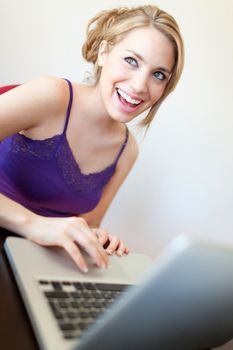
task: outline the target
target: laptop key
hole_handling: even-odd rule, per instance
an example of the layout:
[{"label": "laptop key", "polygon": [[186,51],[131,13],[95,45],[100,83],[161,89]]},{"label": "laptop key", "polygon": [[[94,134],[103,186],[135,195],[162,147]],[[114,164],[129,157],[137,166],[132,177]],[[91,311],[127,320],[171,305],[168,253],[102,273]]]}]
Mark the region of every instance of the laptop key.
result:
[{"label": "laptop key", "polygon": [[85,301],[81,303],[81,304],[83,308],[87,308],[87,309],[91,308],[92,304],[92,303],[88,301]]},{"label": "laptop key", "polygon": [[94,284],[92,283],[83,283],[84,288],[88,290],[96,290],[96,288]]},{"label": "laptop key", "polygon": [[79,292],[71,292],[70,295],[72,298],[77,299],[81,298],[82,296],[83,295]]},{"label": "laptop key", "polygon": [[123,291],[126,287],[127,289],[128,285],[120,284],[107,284],[101,283],[103,284],[97,283],[96,284],[97,289],[98,289],[102,291]]},{"label": "laptop key", "polygon": [[68,281],[64,281],[63,280],[62,285],[67,286],[68,286],[72,285],[72,283]]},{"label": "laptop key", "polygon": [[51,282],[52,286],[55,290],[62,290],[62,286],[60,282],[59,282],[53,281],[55,282]]},{"label": "laptop key", "polygon": [[48,285],[51,283],[49,281],[45,280],[39,280],[39,284],[42,285]]},{"label": "laptop key", "polygon": [[63,337],[68,340],[70,340],[76,337],[76,335],[74,334],[66,334],[64,333]]},{"label": "laptop key", "polygon": [[59,323],[59,326],[62,331],[71,331],[76,329],[76,327],[73,323],[69,323],[69,322],[67,323]]},{"label": "laptop key", "polygon": [[83,311],[84,312],[80,312],[80,318],[85,319],[89,318],[89,314],[88,313]]},{"label": "laptop key", "polygon": [[102,306],[100,302],[96,301],[95,300],[92,304],[94,307],[100,309],[101,307]]},{"label": "laptop key", "polygon": [[61,299],[66,298],[67,298],[68,294],[66,292],[60,291],[45,291],[44,293],[47,298]]},{"label": "laptop key", "polygon": [[70,307],[76,309],[81,308],[79,307],[83,304],[76,301],[71,301],[70,303]]},{"label": "laptop key", "polygon": [[65,309],[69,308],[69,304],[65,301],[61,300],[63,301],[59,301],[59,307],[63,309]]},{"label": "laptop key", "polygon": [[67,318],[71,319],[75,319],[77,316],[77,314],[75,312],[69,311],[66,313]]},{"label": "laptop key", "polygon": [[102,297],[101,293],[96,292],[92,292],[92,294],[91,294],[94,299],[101,299]]},{"label": "laptop key", "polygon": [[85,330],[89,325],[89,324],[82,322],[81,322],[77,324],[77,328],[82,329],[80,330]]},{"label": "laptop key", "polygon": [[82,284],[79,282],[73,282],[74,287],[78,290],[82,290],[83,288]]},{"label": "laptop key", "polygon": [[91,299],[92,298],[92,294],[89,292],[84,291],[83,293],[82,291],[82,297],[85,299]]}]

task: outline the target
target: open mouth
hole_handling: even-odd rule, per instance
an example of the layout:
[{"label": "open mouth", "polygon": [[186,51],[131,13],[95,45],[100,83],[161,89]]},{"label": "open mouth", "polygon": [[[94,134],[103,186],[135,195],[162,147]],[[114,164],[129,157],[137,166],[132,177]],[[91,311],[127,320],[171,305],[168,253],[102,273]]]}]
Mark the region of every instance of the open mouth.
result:
[{"label": "open mouth", "polygon": [[140,105],[142,101],[141,99],[137,99],[133,98],[126,93],[122,90],[118,88],[116,90],[119,98],[120,100],[123,104],[135,109],[136,108]]}]

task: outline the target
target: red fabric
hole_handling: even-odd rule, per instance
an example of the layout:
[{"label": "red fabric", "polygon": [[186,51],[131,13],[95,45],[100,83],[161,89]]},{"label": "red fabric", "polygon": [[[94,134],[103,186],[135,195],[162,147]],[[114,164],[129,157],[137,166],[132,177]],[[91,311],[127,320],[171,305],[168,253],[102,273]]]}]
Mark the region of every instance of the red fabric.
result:
[{"label": "red fabric", "polygon": [[0,94],[2,94],[20,85],[18,84],[11,84],[13,85],[9,85],[0,87]]}]

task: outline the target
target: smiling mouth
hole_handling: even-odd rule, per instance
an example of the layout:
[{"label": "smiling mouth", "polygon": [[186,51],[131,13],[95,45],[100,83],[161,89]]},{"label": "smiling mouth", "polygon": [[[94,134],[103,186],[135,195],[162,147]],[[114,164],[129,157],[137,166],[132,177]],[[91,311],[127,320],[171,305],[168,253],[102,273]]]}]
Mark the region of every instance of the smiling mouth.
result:
[{"label": "smiling mouth", "polygon": [[122,90],[118,88],[116,90],[120,100],[122,101],[120,102],[126,103],[130,106],[132,107],[136,107],[140,105],[142,101],[141,99],[137,99],[133,98],[127,94],[127,93]]}]

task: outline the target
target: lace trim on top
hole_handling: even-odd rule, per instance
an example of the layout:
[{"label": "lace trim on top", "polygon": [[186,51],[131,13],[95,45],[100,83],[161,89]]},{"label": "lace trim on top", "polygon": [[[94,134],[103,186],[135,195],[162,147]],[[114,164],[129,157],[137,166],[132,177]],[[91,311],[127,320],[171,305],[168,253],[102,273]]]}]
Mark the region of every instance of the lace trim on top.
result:
[{"label": "lace trim on top", "polygon": [[116,163],[115,162],[101,171],[93,173],[86,174],[82,173],[80,168],[74,157],[72,152],[69,146],[67,139],[64,137],[59,145],[56,155],[56,158],[63,177],[67,185],[71,187],[73,191],[77,192],[77,193],[82,195],[92,193],[101,189],[109,180],[113,174],[115,170]]},{"label": "lace trim on top", "polygon": [[60,139],[62,135],[56,135],[52,137],[46,139],[40,140],[34,140],[29,138],[22,134],[16,133],[18,134],[13,135],[12,137],[11,150],[13,153],[17,153],[25,157],[39,158],[40,159],[47,160],[51,159],[54,155],[55,154],[59,139]]},{"label": "lace trim on top", "polygon": [[21,134],[15,134],[12,138],[11,151],[27,158],[46,160],[56,159],[59,170],[66,184],[75,192],[82,195],[86,195],[91,194],[95,191],[100,190],[109,180],[115,171],[116,161],[102,171],[94,173],[83,174],[73,155],[72,151],[64,134],[56,135],[50,138],[42,140],[33,140]]}]

